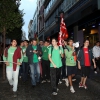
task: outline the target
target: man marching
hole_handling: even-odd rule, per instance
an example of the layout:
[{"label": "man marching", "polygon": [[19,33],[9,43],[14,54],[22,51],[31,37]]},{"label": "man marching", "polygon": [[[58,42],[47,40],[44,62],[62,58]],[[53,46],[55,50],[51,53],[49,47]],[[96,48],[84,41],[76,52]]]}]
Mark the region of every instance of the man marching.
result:
[{"label": "man marching", "polygon": [[18,79],[19,72],[20,66],[22,62],[23,58],[22,56],[21,49],[20,47],[17,47],[17,42],[14,38],[11,42],[11,46],[5,49],[4,51],[3,60],[5,61],[6,67],[6,72],[7,78],[11,88],[12,88],[13,93],[14,95],[12,96],[17,97],[17,93]]}]

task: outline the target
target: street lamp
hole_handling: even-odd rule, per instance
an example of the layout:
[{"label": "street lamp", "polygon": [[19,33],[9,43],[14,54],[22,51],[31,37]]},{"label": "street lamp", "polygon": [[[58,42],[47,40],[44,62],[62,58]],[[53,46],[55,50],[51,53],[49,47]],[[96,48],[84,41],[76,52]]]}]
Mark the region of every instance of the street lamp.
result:
[{"label": "street lamp", "polygon": [[60,16],[56,15],[55,18],[56,23],[58,23],[60,18],[63,17],[64,17],[64,11],[62,10],[59,12]]}]

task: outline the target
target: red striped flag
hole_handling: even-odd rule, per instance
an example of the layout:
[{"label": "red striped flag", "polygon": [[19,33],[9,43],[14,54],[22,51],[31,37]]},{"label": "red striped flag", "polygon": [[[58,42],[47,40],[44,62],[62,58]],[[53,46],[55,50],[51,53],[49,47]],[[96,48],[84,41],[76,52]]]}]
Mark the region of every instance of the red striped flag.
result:
[{"label": "red striped flag", "polygon": [[68,38],[68,33],[65,22],[64,23],[64,19],[65,18],[61,17],[60,30],[58,38],[59,43],[58,41],[58,45],[61,46],[63,45],[63,41]]}]

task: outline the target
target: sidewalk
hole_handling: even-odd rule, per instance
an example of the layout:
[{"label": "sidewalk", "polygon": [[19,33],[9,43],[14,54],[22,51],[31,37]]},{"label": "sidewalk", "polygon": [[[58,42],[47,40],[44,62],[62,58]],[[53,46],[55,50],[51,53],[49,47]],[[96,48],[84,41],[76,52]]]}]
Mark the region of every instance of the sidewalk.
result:
[{"label": "sidewalk", "polygon": [[[90,89],[86,90],[82,88],[80,89],[79,90],[78,85],[80,78],[81,77],[77,76],[77,80],[73,83],[75,90],[76,91],[75,94],[73,94],[69,91],[69,87],[66,87],[64,82],[60,85],[59,86],[59,91],[57,96],[53,96],[51,95],[52,91],[51,92],[51,87],[50,83],[46,83],[42,84],[39,85],[34,88],[31,87],[31,83],[29,78],[29,80],[26,84],[22,84],[24,83],[20,80],[19,79],[18,92],[18,96],[17,98],[13,98],[12,96],[12,92],[10,92],[9,88],[9,84],[7,82],[3,83],[0,80],[0,100],[100,100],[100,95],[97,95],[96,95],[98,91],[98,93],[99,94],[100,94],[100,90],[99,89],[100,85],[99,83],[94,81],[94,80],[89,79],[87,82],[88,88]],[[1,75],[2,70],[0,67],[0,77]],[[97,89],[98,87],[98,90]]]}]

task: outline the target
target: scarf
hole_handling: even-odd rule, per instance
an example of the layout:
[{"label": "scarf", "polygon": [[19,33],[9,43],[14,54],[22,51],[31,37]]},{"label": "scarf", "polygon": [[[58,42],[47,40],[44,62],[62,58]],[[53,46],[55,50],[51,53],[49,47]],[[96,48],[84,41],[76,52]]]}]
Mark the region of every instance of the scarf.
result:
[{"label": "scarf", "polygon": [[[14,63],[17,63],[17,59],[21,59],[21,48],[19,47],[18,46],[14,53],[13,58],[13,63],[14,61],[13,66],[13,71],[16,71],[17,64]],[[4,56],[7,57],[8,57],[8,49],[11,47],[9,47],[5,49],[4,52]]]}]

